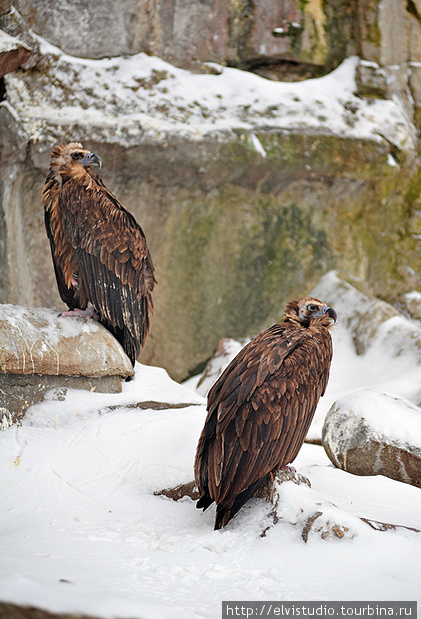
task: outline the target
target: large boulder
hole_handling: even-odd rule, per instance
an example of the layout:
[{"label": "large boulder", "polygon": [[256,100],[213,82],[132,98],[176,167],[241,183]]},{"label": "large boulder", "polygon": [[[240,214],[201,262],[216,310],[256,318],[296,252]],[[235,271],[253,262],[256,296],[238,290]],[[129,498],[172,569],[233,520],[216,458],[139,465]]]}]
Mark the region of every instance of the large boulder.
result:
[{"label": "large boulder", "polygon": [[121,391],[121,379],[133,376],[133,367],[116,339],[101,325],[95,321],[79,317],[61,317],[58,311],[44,308],[29,308],[5,304],[0,306],[0,423],[9,424],[19,420],[30,405],[43,399],[45,393],[53,388],[65,391],[70,387],[113,393]]},{"label": "large boulder", "polygon": [[326,417],[322,432],[322,442],[328,456],[335,466],[355,475],[383,475],[389,478],[421,487],[421,409],[407,400],[394,395],[371,390],[361,390],[340,399],[332,406]]},{"label": "large boulder", "polygon": [[351,334],[355,350],[358,355],[363,355],[374,345],[387,340],[387,345],[390,357],[398,357],[406,345],[406,351],[412,353],[421,364],[421,329],[420,325],[409,320],[392,305],[372,295],[364,293],[334,270],[326,274],[311,292],[333,306],[340,317],[340,327],[348,330]]}]

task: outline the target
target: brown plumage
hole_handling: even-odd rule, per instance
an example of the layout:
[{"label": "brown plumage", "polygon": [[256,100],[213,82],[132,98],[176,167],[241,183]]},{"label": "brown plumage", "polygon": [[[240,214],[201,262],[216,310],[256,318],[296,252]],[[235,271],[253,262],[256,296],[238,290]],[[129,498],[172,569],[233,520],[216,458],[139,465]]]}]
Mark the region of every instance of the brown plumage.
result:
[{"label": "brown plumage", "polygon": [[336,319],[336,313],[315,297],[308,297],[288,303],[283,321],[262,332],[239,352],[209,391],[206,422],[198,443],[195,464],[195,478],[201,496],[196,507],[205,509],[213,502],[217,504],[215,530],[226,525],[269,475],[284,467],[295,459],[304,441],[320,397],[324,394],[327,385],[332,355],[332,346],[329,328]]},{"label": "brown plumage", "polygon": [[154,270],[144,233],[131,214],[125,209],[105,186],[98,175],[91,172],[91,165],[102,165],[98,155],[91,153],[77,142],[54,148],[51,155],[50,171],[45,183],[43,197],[45,224],[50,243],[59,292],[62,299],[72,311],[64,315],[96,312],[100,322],[109,329],[120,343],[133,364],[150,329],[150,317],[153,311],[152,294],[155,283]]}]

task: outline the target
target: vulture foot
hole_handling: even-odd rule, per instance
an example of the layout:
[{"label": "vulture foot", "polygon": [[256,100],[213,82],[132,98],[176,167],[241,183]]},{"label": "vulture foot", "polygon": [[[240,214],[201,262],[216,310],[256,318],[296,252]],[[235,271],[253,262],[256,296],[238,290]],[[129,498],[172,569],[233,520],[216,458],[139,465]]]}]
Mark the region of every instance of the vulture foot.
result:
[{"label": "vulture foot", "polygon": [[76,308],[72,310],[65,311],[61,313],[61,316],[65,317],[72,316],[79,316],[86,317],[89,321],[92,317],[96,318],[97,317],[94,310],[95,309],[93,305],[88,303],[88,307],[84,310],[80,309],[81,308]]}]

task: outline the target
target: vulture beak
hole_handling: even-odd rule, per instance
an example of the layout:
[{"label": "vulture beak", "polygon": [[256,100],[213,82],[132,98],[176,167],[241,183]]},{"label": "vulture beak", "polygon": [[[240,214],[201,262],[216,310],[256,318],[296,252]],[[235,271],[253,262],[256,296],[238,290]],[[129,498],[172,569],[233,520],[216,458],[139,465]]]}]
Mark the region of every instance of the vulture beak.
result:
[{"label": "vulture beak", "polygon": [[96,165],[98,165],[100,169],[102,166],[102,162],[100,158],[97,154],[89,152],[88,152],[83,160],[80,161],[81,164],[85,166]]},{"label": "vulture beak", "polygon": [[314,317],[321,317],[327,314],[333,321],[335,324],[337,321],[337,314],[335,310],[334,309],[327,306],[323,306],[319,312],[315,314],[314,313]]},{"label": "vulture beak", "polygon": [[337,315],[336,311],[332,308],[329,307],[327,312],[328,314],[332,319],[335,324],[337,321]]},{"label": "vulture beak", "polygon": [[336,311],[332,308],[325,306],[322,309],[322,311],[330,317],[333,321],[335,324],[337,321],[337,315]]}]

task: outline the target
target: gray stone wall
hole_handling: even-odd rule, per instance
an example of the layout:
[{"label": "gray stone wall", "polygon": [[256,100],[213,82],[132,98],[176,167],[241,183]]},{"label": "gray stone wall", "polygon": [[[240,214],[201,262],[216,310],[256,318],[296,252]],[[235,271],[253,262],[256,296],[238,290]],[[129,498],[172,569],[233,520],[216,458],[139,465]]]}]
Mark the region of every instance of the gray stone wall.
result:
[{"label": "gray stone wall", "polygon": [[[419,245],[421,180],[413,148],[406,151],[386,136],[383,140],[357,139],[300,130],[286,133],[273,128],[267,115],[255,135],[267,153],[265,158],[251,145],[249,132],[234,128],[229,135],[203,135],[199,138],[151,133],[126,144],[105,129],[94,134],[86,127],[71,126],[71,137],[78,136],[103,159],[103,181],[136,217],[146,232],[158,278],[151,335],[141,359],[167,368],[179,380],[202,365],[214,350],[221,337],[249,337],[279,318],[285,300],[309,290],[325,270],[338,267],[358,277],[367,289],[391,300],[421,284],[421,254]],[[20,88],[30,87],[42,93],[46,79],[59,89],[54,72],[54,61],[39,54],[37,41],[29,28],[74,56],[95,57],[147,51],[183,67],[201,71],[206,60],[248,68],[277,79],[295,80],[332,70],[349,54],[360,53],[357,88],[363,100],[391,98],[406,110],[407,123],[417,122],[421,28],[418,3],[401,0],[366,0],[358,3],[335,0],[232,2],[225,0],[212,2],[176,1],[161,3],[130,0],[109,3],[31,2],[1,0],[0,26],[32,48],[32,56],[17,72]],[[51,146],[69,130],[46,116],[31,131],[9,104],[6,79],[6,94],[0,112],[0,301],[24,305],[61,307],[44,229],[41,196]],[[354,110],[344,105],[348,120],[352,125]]]}]

